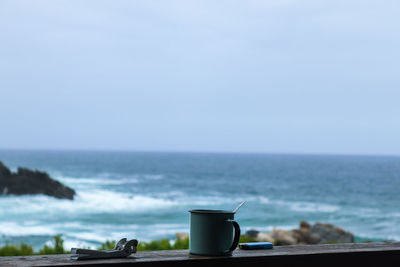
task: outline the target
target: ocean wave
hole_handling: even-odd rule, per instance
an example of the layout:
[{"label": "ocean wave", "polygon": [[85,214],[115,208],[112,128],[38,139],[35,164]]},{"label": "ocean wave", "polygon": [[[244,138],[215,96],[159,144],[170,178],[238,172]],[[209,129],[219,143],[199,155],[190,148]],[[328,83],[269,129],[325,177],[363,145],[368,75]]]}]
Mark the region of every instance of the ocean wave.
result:
[{"label": "ocean wave", "polygon": [[1,235],[10,236],[17,236],[38,235],[53,235],[57,234],[57,231],[54,231],[54,229],[45,225],[29,225],[23,223],[9,222],[4,222],[0,223],[0,233]]},{"label": "ocean wave", "polygon": [[112,179],[96,178],[86,178],[66,177],[57,177],[56,179],[63,183],[64,183],[70,186],[88,185],[92,186],[93,185],[116,185],[129,184],[138,183],[138,179],[132,178],[116,178]]},{"label": "ocean wave", "polygon": [[153,175],[148,174],[144,175],[139,175],[148,180],[161,180],[165,178],[164,175]]},{"label": "ocean wave", "polygon": [[187,197],[184,192],[176,190],[176,191],[161,192],[153,194],[155,195],[155,196],[163,198],[169,198],[167,199],[174,198],[172,199],[179,198],[183,198]]},{"label": "ocean wave", "polygon": [[80,192],[77,199],[77,203],[80,208],[100,211],[105,212],[117,212],[128,213],[152,210],[157,209],[169,207],[179,204],[175,201],[166,199],[157,198],[149,196],[143,195],[134,195],[126,193],[122,193],[103,190],[98,190],[95,192]]},{"label": "ocean wave", "polygon": [[270,200],[266,197],[262,196],[261,195],[258,199],[261,204],[270,204]]},{"label": "ocean wave", "polygon": [[122,226],[122,225],[111,228],[107,227],[103,228],[101,227],[97,227],[91,231],[81,232],[71,232],[66,234],[66,240],[78,240],[81,242],[89,244],[92,243],[98,244],[106,241],[107,240],[118,240],[124,237],[129,239],[134,238],[139,240],[139,242],[146,242],[151,241],[157,239],[169,237],[174,240],[176,233],[180,232],[189,233],[189,225],[181,224],[149,224],[147,225],[135,225],[132,228],[130,225]]},{"label": "ocean wave", "polygon": [[346,231],[352,232],[357,237],[363,240],[380,240],[399,241],[400,239],[400,235],[396,234],[393,234],[393,232],[400,232],[397,230],[399,230],[396,223],[394,223],[389,226],[390,227],[385,229],[388,231],[376,231],[376,229],[372,229],[375,227],[362,228],[361,230],[359,226],[349,225],[345,226]]},{"label": "ocean wave", "polygon": [[104,242],[107,240],[116,240],[124,237],[135,238],[139,237],[142,239],[145,237],[159,238],[160,236],[173,235],[178,232],[188,232],[188,224],[170,223],[133,224],[113,224],[95,223],[89,224],[82,222],[64,222],[50,223],[43,221],[21,221],[17,222],[0,222],[0,237],[21,236],[49,236],[49,238],[57,234],[61,234],[68,240],[78,240],[86,242]]},{"label": "ocean wave", "polygon": [[176,207],[199,208],[210,208],[221,205],[223,209],[233,209],[236,205],[244,200],[251,201],[257,199],[253,197],[244,197],[230,198],[219,196],[189,196],[179,191],[174,191],[167,193],[149,195],[145,194],[133,194],[100,189],[94,189],[92,190],[78,190],[74,200],[58,199],[43,195],[26,195],[20,196],[10,195],[0,197],[0,209],[6,211],[2,216],[0,213],[0,219],[4,219],[4,216],[12,215],[16,216],[27,215],[31,215],[39,216],[43,214],[55,216],[61,213],[66,214],[72,214],[75,218],[81,214],[118,213],[138,213],[159,210],[167,210]]},{"label": "ocean wave", "polygon": [[335,205],[325,204],[321,203],[301,202],[296,202],[290,203],[284,203],[284,205],[288,205],[289,206],[291,210],[301,212],[317,212],[332,213],[337,211],[340,210],[340,207]]},{"label": "ocean wave", "polygon": [[356,209],[350,209],[346,210],[346,214],[347,212],[350,216],[354,216],[365,218],[375,218],[379,217],[383,215],[378,209],[366,208],[358,208]]},{"label": "ocean wave", "polygon": [[260,226],[249,226],[241,227],[241,228],[243,231],[243,233],[250,230],[254,230],[262,232],[270,232],[274,229],[280,229],[288,231],[298,228],[298,225],[294,224],[290,224],[292,225],[278,225]]},{"label": "ocean wave", "polygon": [[230,198],[232,197],[212,196],[193,196],[192,198],[191,196],[189,201],[183,199],[180,203],[184,203],[187,206],[201,206],[206,209],[208,208],[212,208],[214,206],[220,206],[224,205],[224,209],[228,210],[231,208],[232,210],[240,203],[244,201],[249,202],[256,200],[256,197],[238,197]]},{"label": "ocean wave", "polygon": [[143,195],[134,195],[130,194],[97,189],[97,190],[77,192],[77,195],[73,201],[61,199],[56,199],[42,195],[12,196],[2,197],[0,200],[0,208],[7,211],[7,213],[18,214],[29,214],[42,213],[51,214],[63,212],[76,214],[83,213],[113,213],[117,212],[124,213],[132,213],[145,211],[169,207],[180,204],[178,202],[166,199],[157,198]]},{"label": "ocean wave", "polygon": [[121,235],[117,236],[115,236],[115,233],[110,232],[105,235],[104,236],[104,232],[75,232],[71,233],[68,233],[68,237],[73,237],[79,240],[89,242],[87,241],[96,242],[100,242],[98,243],[104,242],[107,240],[113,240],[120,239]]},{"label": "ocean wave", "polygon": [[304,212],[319,213],[317,212],[326,213],[331,213],[339,211],[342,208],[339,206],[330,204],[322,203],[307,202],[301,201],[291,201],[275,200],[271,200],[265,197],[261,196],[258,199],[259,203],[263,204],[283,206],[289,208],[289,210],[297,212]]},{"label": "ocean wave", "polygon": [[105,173],[101,173],[95,175],[91,177],[80,177],[64,176],[60,174],[54,175],[55,179],[61,182],[71,186],[78,185],[117,185],[137,183],[143,180],[161,180],[165,178],[165,176],[161,174],[131,174],[127,175],[119,174]]},{"label": "ocean wave", "polygon": [[399,217],[400,219],[400,212],[390,212],[383,210],[375,208],[366,208],[362,207],[364,208],[349,208],[343,211],[343,215],[347,216],[348,217],[353,217],[367,219],[383,220],[385,221],[398,220]]}]

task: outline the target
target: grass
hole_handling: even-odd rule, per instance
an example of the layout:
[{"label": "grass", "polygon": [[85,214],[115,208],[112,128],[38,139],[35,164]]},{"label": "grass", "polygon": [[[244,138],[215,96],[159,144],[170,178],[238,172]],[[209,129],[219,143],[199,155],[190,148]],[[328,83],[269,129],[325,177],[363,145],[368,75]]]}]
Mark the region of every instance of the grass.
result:
[{"label": "grass", "polygon": [[33,251],[32,247],[26,244],[21,243],[19,246],[7,245],[3,246],[5,247],[0,248],[0,256],[16,256],[33,255]]},{"label": "grass", "polygon": [[0,256],[15,256],[38,255],[57,254],[61,254],[70,253],[66,251],[65,251],[63,247],[63,242],[64,242],[61,236],[57,235],[53,237],[53,246],[43,245],[45,246],[36,253],[33,251],[33,247],[27,244],[23,243],[22,243],[18,246],[14,245],[10,245],[6,244],[5,246],[0,248]]}]

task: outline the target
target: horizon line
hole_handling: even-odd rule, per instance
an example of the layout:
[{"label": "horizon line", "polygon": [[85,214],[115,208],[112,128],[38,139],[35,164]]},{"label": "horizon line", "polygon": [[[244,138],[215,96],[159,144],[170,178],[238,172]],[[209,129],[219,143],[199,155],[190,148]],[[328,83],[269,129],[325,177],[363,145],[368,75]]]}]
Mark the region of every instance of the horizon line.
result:
[{"label": "horizon line", "polygon": [[315,156],[371,156],[394,157],[399,157],[400,154],[389,154],[367,153],[363,154],[357,153],[347,153],[325,152],[271,152],[249,151],[204,151],[182,150],[145,150],[123,149],[90,149],[68,148],[4,148],[0,147],[0,151],[37,151],[60,152],[110,152],[133,153],[176,153],[199,154],[245,154],[272,155],[292,155]]}]

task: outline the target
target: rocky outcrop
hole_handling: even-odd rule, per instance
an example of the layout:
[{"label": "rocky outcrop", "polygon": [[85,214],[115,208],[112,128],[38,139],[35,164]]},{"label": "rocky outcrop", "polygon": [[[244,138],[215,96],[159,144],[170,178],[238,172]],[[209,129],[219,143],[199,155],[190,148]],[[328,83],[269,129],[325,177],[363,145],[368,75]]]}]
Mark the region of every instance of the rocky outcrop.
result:
[{"label": "rocky outcrop", "polygon": [[247,231],[245,235],[257,241],[261,241],[272,242],[279,245],[313,244],[340,243],[354,243],[354,237],[352,233],[344,231],[342,228],[326,223],[320,223],[318,222],[312,226],[303,220],[300,224],[299,229],[295,229],[291,231],[282,230],[278,229],[273,229],[270,233],[261,232],[254,230]]},{"label": "rocky outcrop", "polygon": [[68,199],[72,200],[74,198],[75,192],[74,190],[51,178],[47,173],[38,171],[37,170],[33,171],[25,168],[18,168],[18,172],[12,173],[0,160],[0,194],[6,195],[9,194],[17,195],[34,194],[43,194],[57,198],[64,199]]},{"label": "rocky outcrop", "polygon": [[329,243],[333,242],[338,243],[350,243],[354,242],[354,238],[353,234],[350,233],[345,231],[341,228],[327,223],[317,223],[311,228],[310,233],[312,234],[320,237],[318,243]]},{"label": "rocky outcrop", "polygon": [[185,233],[179,233],[181,232],[177,233],[176,234],[176,240],[180,241],[184,241],[189,238],[189,234]]}]

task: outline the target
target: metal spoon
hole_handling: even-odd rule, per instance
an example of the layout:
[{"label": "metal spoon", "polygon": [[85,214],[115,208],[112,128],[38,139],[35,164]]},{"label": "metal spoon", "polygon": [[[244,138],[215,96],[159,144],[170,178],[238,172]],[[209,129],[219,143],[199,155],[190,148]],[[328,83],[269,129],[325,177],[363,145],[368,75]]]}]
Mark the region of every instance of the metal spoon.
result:
[{"label": "metal spoon", "polygon": [[239,208],[247,201],[244,201],[240,203],[233,211],[234,215],[239,209]]}]

